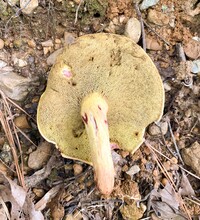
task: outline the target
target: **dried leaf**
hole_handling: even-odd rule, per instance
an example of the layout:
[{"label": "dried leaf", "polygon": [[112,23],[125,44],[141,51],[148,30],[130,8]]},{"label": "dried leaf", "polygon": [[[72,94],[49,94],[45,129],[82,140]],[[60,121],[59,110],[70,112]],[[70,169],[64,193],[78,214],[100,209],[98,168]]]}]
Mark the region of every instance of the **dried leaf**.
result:
[{"label": "dried leaf", "polygon": [[168,183],[167,183],[165,187],[159,191],[161,199],[161,200],[172,207],[173,209],[178,210],[178,209],[180,205],[180,201],[181,201],[179,196],[178,193],[176,193],[173,187]]},{"label": "dried leaf", "polygon": [[182,176],[179,190],[180,195],[185,196],[194,196],[195,194],[195,193],[187,177],[184,172],[182,172]]},{"label": "dried leaf", "polygon": [[[4,206],[3,205],[7,202],[11,203],[11,208],[10,213],[6,213],[8,219],[22,220],[26,220],[28,219],[33,220],[37,219],[38,220],[44,220],[44,217],[40,211],[36,211],[34,205],[32,201],[28,196],[27,192],[20,186],[19,186],[13,181],[7,177],[2,173],[1,178],[2,176],[3,181],[1,185],[0,186],[0,199],[1,197],[0,203],[2,204],[2,207],[4,207],[4,211],[8,211],[7,206]],[[0,219],[4,219],[2,218],[4,217],[0,218]],[[9,217],[10,214],[10,219]]]},{"label": "dried leaf", "polygon": [[173,209],[167,204],[164,202],[158,201],[154,201],[152,204],[152,208],[153,208],[157,216],[161,218],[162,219],[169,220],[167,219],[172,220],[170,219],[176,220],[174,219],[179,220],[183,220],[187,219],[185,218],[184,217],[179,214],[181,213],[175,213]]},{"label": "dried leaf", "polygon": [[36,210],[40,210],[39,211],[43,210],[46,206],[47,203],[50,202],[53,197],[55,197],[58,192],[62,186],[63,185],[58,185],[54,187],[45,194],[42,198],[43,199],[41,199],[37,202],[35,206]]}]

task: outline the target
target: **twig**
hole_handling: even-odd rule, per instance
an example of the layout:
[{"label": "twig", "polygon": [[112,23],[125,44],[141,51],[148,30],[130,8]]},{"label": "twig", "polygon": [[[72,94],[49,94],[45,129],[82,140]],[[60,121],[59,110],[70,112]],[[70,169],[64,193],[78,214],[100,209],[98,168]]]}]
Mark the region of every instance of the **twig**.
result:
[{"label": "twig", "polygon": [[143,20],[144,24],[153,32],[165,43],[169,46],[171,44],[168,42],[154,30],[147,22]]},{"label": "twig", "polygon": [[[169,174],[165,167],[164,167],[156,154],[154,150],[155,150],[146,140],[145,143],[148,148],[149,146],[149,148],[152,152],[156,158],[156,161],[158,165],[162,171],[165,176],[167,177],[171,184],[174,190],[174,192],[179,199],[180,197],[180,207],[184,210],[186,215],[187,215],[188,219],[192,220],[192,219],[188,210],[181,196],[179,196],[177,188],[172,178]],[[156,152],[158,152],[157,150]]]},{"label": "twig", "polygon": [[179,56],[181,60],[182,61],[186,61],[186,57],[182,46],[181,43],[177,43],[176,46],[176,48],[178,52]]},{"label": "twig", "polygon": [[[19,139],[15,128],[14,123],[12,119],[12,114],[5,95],[1,90],[0,92],[0,96],[1,94],[2,100],[3,109],[5,112],[4,114],[2,110],[0,110],[0,120],[8,141],[11,148],[12,154],[14,159],[15,165],[16,170],[19,181],[21,186],[26,190],[25,181],[24,183],[23,165],[23,160],[21,147]],[[17,151],[15,141],[16,141],[20,152],[21,162],[21,168],[20,168],[18,160]],[[6,117],[5,114],[9,116],[10,119],[11,117],[10,124],[9,121]],[[12,130],[14,131],[14,136],[13,138]],[[17,139],[15,140],[14,141],[14,137]],[[12,128],[11,127],[12,125]]]},{"label": "twig", "polygon": [[172,156],[176,157],[172,151],[168,146],[167,144],[164,136],[160,125],[158,123],[154,122],[157,127],[159,128],[163,141],[163,142],[165,146],[171,154]]},{"label": "twig", "polygon": [[142,39],[143,49],[146,53],[146,40],[144,26],[144,21],[142,17],[142,15],[138,6],[138,3],[136,3],[134,4],[136,12],[140,21],[142,34]]},{"label": "twig", "polygon": [[80,1],[77,7],[75,17],[74,26],[77,22],[78,18],[78,13],[81,5],[84,0],[80,0]]},{"label": "twig", "polygon": [[177,155],[180,160],[182,164],[183,166],[184,164],[184,162],[180,154],[179,149],[176,142],[172,129],[169,118],[168,120],[168,124],[169,128],[173,143],[177,153]]},{"label": "twig", "polygon": [[[166,156],[156,149],[151,145],[147,142],[149,141],[145,141],[145,145],[151,149],[152,149],[165,158],[170,161],[170,158]],[[180,165],[177,164],[179,168],[183,170],[189,174],[190,175],[194,177],[199,180],[200,180],[200,177],[192,173],[184,168]]]}]

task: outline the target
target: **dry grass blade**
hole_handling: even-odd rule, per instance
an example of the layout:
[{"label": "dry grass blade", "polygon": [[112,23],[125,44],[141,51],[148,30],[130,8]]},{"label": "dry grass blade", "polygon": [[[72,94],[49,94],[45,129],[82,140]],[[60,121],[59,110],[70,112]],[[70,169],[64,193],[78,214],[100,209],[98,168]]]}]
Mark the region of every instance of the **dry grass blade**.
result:
[{"label": "dry grass blade", "polygon": [[[23,163],[22,152],[20,142],[15,128],[14,123],[12,119],[13,118],[12,115],[9,105],[6,99],[6,97],[2,91],[0,91],[0,94],[2,99],[0,113],[0,120],[4,131],[11,149],[15,165],[16,171],[20,185],[25,189],[26,189],[24,180],[23,169]],[[18,147],[20,152],[21,158],[21,169],[19,165],[17,151],[15,141],[16,141]],[[14,136],[13,134],[14,132]]]},{"label": "dry grass blade", "polygon": [[[180,205],[182,210],[184,210],[185,214],[187,214],[188,219],[192,220],[192,219],[188,210],[182,198],[178,193],[178,190],[173,180],[170,176],[168,172],[164,166],[162,164],[154,150],[154,149],[146,140],[145,143],[148,148],[149,146],[149,148],[155,157],[155,159],[159,167],[172,186],[177,197],[178,198],[180,199]],[[158,152],[157,150],[156,152]]]}]

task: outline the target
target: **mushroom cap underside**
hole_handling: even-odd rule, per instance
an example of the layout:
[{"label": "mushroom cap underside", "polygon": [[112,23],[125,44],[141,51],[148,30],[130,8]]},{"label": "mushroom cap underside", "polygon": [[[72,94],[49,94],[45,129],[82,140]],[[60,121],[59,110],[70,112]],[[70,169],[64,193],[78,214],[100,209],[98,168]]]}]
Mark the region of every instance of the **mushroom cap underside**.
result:
[{"label": "mushroom cap underside", "polygon": [[99,34],[86,35],[78,38],[75,43],[65,47],[62,54],[58,56],[56,62],[50,72],[46,90],[41,97],[38,107],[37,119],[39,130],[44,138],[50,142],[55,143],[65,157],[70,158],[77,159],[85,162],[91,164],[91,156],[88,137],[80,114],[81,108],[81,103],[84,97],[90,93],[97,92],[104,96],[109,106],[108,113],[108,118],[110,141],[118,144],[119,148],[133,152],[140,146],[143,141],[143,137],[146,126],[155,121],[159,121],[163,113],[164,99],[164,90],[160,76],[155,66],[152,61],[142,48],[131,40],[123,36],[111,34]]}]

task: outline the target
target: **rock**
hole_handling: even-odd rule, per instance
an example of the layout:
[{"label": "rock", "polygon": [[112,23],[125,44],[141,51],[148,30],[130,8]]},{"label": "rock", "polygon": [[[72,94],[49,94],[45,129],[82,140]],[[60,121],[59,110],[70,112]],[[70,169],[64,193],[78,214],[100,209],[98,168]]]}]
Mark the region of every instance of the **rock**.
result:
[{"label": "rock", "polygon": [[199,58],[200,56],[200,42],[192,39],[189,40],[189,41],[185,43],[184,47],[184,51],[186,55],[190,58],[195,60]]},{"label": "rock", "polygon": [[82,165],[78,164],[74,164],[73,166],[74,174],[75,176],[81,174],[83,170],[83,169]]},{"label": "rock", "polygon": [[152,10],[148,10],[148,14],[147,17],[148,21],[154,24],[161,26],[169,24],[169,17],[165,14],[164,14],[161,12],[151,9]]},{"label": "rock", "polygon": [[140,167],[138,165],[134,165],[131,167],[130,168],[126,173],[130,176],[131,176],[132,179],[133,176],[134,175],[140,171]]},{"label": "rock", "polygon": [[15,125],[19,128],[22,129],[26,129],[30,128],[30,126],[27,120],[27,118],[25,114],[24,114],[22,115],[21,115],[15,118],[14,121]]},{"label": "rock", "polygon": [[53,47],[53,42],[50,38],[50,40],[48,40],[44,42],[43,42],[40,44],[44,47]]},{"label": "rock", "polygon": [[4,42],[1,38],[0,40],[0,49],[3,49],[4,45]]},{"label": "rock", "polygon": [[36,42],[32,39],[27,41],[29,47],[31,48],[35,48],[36,46]]},{"label": "rock", "polygon": [[64,48],[61,48],[57,50],[52,53],[47,59],[47,64],[50,66],[54,64],[58,55],[62,53],[63,49]]},{"label": "rock", "polygon": [[64,34],[64,42],[67,44],[73,44],[75,42],[75,38],[72,33],[66,32]]},{"label": "rock", "polygon": [[143,1],[140,6],[140,10],[144,10],[152,6],[156,5],[159,1],[160,0],[143,0]]},{"label": "rock", "polygon": [[120,211],[124,220],[133,220],[142,218],[143,215],[146,209],[144,205],[140,204],[140,206],[138,207],[136,202],[133,199],[132,204],[127,204],[120,207]]},{"label": "rock", "polygon": [[[166,122],[160,122],[159,121],[158,126],[155,124],[150,125],[148,129],[148,133],[153,136],[160,135],[162,130],[162,134],[165,135],[167,133],[168,129],[168,123]],[[161,132],[160,130],[161,128]]]},{"label": "rock", "polygon": [[25,60],[16,58],[14,60],[14,65],[17,65],[19,67],[23,67],[27,66],[27,62]]},{"label": "rock", "polygon": [[139,21],[135,18],[130,18],[127,23],[125,27],[125,30],[124,35],[128,37],[134,41],[134,42],[138,43],[139,40],[141,35],[141,25]]},{"label": "rock", "polygon": [[186,148],[182,149],[182,156],[185,163],[189,166],[196,172],[199,177],[200,175],[200,168],[199,170],[200,164],[200,145],[197,141],[195,142],[188,148]]},{"label": "rock", "polygon": [[20,0],[20,8],[21,8],[23,13],[26,14],[31,14],[33,11],[38,5],[38,0]]},{"label": "rock", "polygon": [[45,193],[44,189],[37,188],[33,188],[33,193],[39,198],[43,197],[45,194]]},{"label": "rock", "polygon": [[146,48],[150,50],[156,50],[154,51],[162,50],[163,47],[162,42],[161,44],[158,40],[148,37],[146,39]]},{"label": "rock", "polygon": [[5,94],[7,96],[12,99],[16,101],[21,101],[25,98],[29,91],[30,85],[31,87],[30,82],[33,81],[29,78],[25,78],[21,76],[20,76],[14,72],[10,71],[2,70],[0,72],[0,88]]},{"label": "rock", "polygon": [[194,60],[192,63],[191,72],[195,74],[196,74],[200,73],[200,59],[198,60]]},{"label": "rock", "polygon": [[6,66],[7,66],[7,63],[1,60],[0,61],[0,69],[1,69]]},{"label": "rock", "polygon": [[45,141],[46,142],[42,142],[37,148],[35,152],[30,153],[28,161],[28,166],[33,169],[38,169],[42,168],[42,167],[48,160],[51,154],[51,149],[52,151],[51,144]]}]

